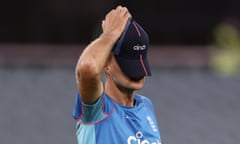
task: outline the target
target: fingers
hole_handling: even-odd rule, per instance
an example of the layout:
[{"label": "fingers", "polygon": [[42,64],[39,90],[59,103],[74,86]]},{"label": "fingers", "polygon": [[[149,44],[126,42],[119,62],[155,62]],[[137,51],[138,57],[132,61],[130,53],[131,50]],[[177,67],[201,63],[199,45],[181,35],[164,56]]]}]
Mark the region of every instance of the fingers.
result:
[{"label": "fingers", "polygon": [[119,6],[116,8],[116,12],[119,13],[120,16],[127,17],[131,17],[131,16],[127,8],[125,7]]},{"label": "fingers", "polygon": [[122,32],[124,29],[128,19],[131,18],[131,15],[126,7],[118,6],[117,8],[113,9],[106,15],[104,20],[102,22],[102,26],[103,32],[109,34],[113,34],[118,37]]},{"label": "fingers", "polygon": [[105,20],[108,16],[109,17],[116,11],[114,9],[110,11],[105,17]]},{"label": "fingers", "polygon": [[118,6],[117,8],[112,10],[107,14],[105,18],[110,17],[112,15],[118,15],[122,17],[132,18],[131,17],[131,15],[126,7]]}]

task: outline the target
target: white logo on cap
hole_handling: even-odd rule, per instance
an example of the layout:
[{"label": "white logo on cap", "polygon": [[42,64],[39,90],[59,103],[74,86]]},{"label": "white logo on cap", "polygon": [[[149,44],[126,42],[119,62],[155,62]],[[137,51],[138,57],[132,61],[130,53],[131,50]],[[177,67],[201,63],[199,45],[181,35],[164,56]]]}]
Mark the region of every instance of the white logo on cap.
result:
[{"label": "white logo on cap", "polygon": [[133,50],[137,51],[141,51],[146,49],[146,45],[141,45],[143,46],[139,45],[135,45],[133,48]]}]

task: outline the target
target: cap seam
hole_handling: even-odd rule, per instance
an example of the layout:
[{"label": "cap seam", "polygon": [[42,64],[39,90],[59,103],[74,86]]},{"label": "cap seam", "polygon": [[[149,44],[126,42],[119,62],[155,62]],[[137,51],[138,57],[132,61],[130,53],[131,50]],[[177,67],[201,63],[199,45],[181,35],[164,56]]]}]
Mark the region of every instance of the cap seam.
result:
[{"label": "cap seam", "polygon": [[135,29],[137,32],[139,37],[141,37],[141,33],[136,23],[133,21],[133,26],[134,24]]},{"label": "cap seam", "polygon": [[140,54],[140,61],[143,69],[146,76],[148,76],[148,73],[145,66],[143,61],[142,54]]}]

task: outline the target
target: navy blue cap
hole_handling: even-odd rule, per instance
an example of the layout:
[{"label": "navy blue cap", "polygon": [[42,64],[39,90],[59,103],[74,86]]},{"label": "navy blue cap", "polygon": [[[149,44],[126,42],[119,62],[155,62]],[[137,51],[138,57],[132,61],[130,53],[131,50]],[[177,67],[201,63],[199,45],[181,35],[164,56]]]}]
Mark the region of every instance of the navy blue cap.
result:
[{"label": "navy blue cap", "polygon": [[146,76],[151,76],[151,72],[147,57],[147,53],[149,45],[149,38],[147,34],[143,28],[135,21],[131,19],[129,19],[126,25],[126,27],[122,34],[116,43],[112,50],[119,65],[121,69],[128,77],[135,78]]}]

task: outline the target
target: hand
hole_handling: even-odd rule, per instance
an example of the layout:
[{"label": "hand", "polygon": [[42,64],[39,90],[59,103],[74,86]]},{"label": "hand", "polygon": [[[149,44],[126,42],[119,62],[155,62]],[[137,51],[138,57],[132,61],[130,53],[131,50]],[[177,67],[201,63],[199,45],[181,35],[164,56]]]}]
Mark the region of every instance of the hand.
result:
[{"label": "hand", "polygon": [[124,30],[125,28],[125,26],[129,18],[130,20],[131,16],[131,15],[126,7],[118,6],[117,8],[112,10],[106,15],[105,20],[102,21],[102,23],[103,35],[110,36],[110,37],[115,39],[116,40],[118,39]]}]

